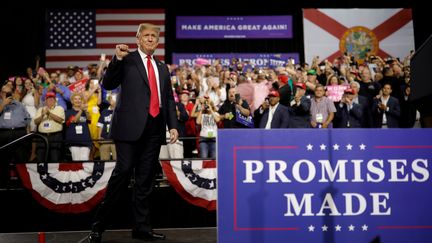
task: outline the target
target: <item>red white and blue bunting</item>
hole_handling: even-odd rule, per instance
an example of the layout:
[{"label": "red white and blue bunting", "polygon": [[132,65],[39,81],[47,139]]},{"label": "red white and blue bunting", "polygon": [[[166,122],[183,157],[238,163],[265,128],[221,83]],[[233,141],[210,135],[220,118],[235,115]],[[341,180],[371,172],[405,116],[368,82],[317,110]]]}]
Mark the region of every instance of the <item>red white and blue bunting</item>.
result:
[{"label": "red white and blue bunting", "polygon": [[60,213],[80,213],[89,211],[99,204],[103,198],[106,188],[109,179],[115,166],[115,162],[88,162],[86,163],[51,163],[21,164],[17,165],[17,169],[24,186],[30,191],[35,199],[41,204],[47,208]]},{"label": "red white and blue bunting", "polygon": [[161,161],[162,167],[171,186],[188,202],[197,206],[203,207],[209,210],[216,210],[216,202],[217,196],[216,183],[217,169],[215,160],[173,160],[169,161]]}]

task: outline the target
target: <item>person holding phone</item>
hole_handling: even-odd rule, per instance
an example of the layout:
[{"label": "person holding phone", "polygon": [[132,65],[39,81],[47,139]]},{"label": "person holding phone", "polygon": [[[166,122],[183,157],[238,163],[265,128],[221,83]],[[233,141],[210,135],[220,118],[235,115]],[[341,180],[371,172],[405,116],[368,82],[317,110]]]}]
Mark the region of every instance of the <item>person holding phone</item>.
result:
[{"label": "person holding phone", "polygon": [[132,173],[134,173],[135,182],[133,188],[133,195],[132,211],[134,218],[134,226],[132,230],[132,238],[143,240],[161,240],[166,239],[164,235],[153,231],[150,218],[150,202],[149,197],[152,191],[156,176],[157,166],[159,166],[158,156],[162,144],[166,143],[165,129],[167,125],[170,133],[170,143],[175,143],[178,138],[176,108],[171,86],[170,73],[167,66],[156,58],[154,53],[159,43],[160,27],[147,23],[139,24],[136,36],[137,51],[130,51],[127,44],[116,44],[115,54],[107,69],[102,82],[105,89],[112,90],[121,85],[120,93],[117,97],[117,105],[113,113],[110,134],[115,143],[117,155],[117,163],[109,180],[105,196],[95,216],[92,226],[92,232],[87,236],[88,241],[94,243],[101,242],[103,232],[107,226],[107,218],[113,209],[117,201],[128,187]]},{"label": "person holding phone", "polygon": [[[30,115],[21,103],[13,99],[13,94],[12,90],[9,86],[5,85],[1,88],[0,101],[0,147],[18,138],[23,136],[27,133],[26,129],[30,122]],[[29,151],[29,147],[27,143],[23,145],[12,147],[0,151],[0,156],[1,160],[0,165],[0,188],[5,188],[9,182],[9,163],[12,158],[15,158],[15,161],[23,162],[28,161]]]},{"label": "person holding phone", "polygon": [[240,120],[240,115],[247,118],[251,115],[250,107],[246,100],[241,99],[240,94],[236,92],[236,88],[233,87],[228,89],[228,100],[227,98],[217,112],[220,114],[220,118],[223,122],[223,128],[247,128],[251,126],[249,126]]}]

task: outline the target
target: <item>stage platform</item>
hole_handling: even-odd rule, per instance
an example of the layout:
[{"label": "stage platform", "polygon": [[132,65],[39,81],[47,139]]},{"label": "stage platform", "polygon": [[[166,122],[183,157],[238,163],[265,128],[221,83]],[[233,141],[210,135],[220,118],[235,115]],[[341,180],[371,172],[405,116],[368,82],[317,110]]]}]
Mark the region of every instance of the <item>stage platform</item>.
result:
[{"label": "stage platform", "polygon": [[[163,241],[155,241],[162,243],[217,243],[217,233],[215,227],[209,227],[207,228],[178,228],[156,229],[154,231],[166,234],[167,239]],[[89,232],[87,231],[64,231],[60,232],[45,232],[45,243],[87,243],[86,237]],[[144,242],[141,240],[135,240],[131,238],[131,230],[110,230],[103,233],[103,243],[133,243]],[[39,242],[38,232],[30,232],[26,233],[0,233],[0,242],[15,243],[34,243]]]}]

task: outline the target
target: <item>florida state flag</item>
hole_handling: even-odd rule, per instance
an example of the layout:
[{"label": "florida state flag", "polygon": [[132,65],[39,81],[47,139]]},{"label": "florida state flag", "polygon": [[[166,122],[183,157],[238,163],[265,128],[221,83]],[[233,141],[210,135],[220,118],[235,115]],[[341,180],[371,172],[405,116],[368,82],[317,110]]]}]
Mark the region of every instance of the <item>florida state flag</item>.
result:
[{"label": "florida state flag", "polygon": [[321,60],[327,59],[331,61],[346,52],[354,56],[359,60],[363,60],[368,52],[373,55],[378,55],[384,58],[389,56],[403,58],[409,54],[410,50],[414,50],[414,38],[412,16],[411,9],[304,9],[303,12],[305,57],[306,62],[310,62],[314,56],[319,56]]}]

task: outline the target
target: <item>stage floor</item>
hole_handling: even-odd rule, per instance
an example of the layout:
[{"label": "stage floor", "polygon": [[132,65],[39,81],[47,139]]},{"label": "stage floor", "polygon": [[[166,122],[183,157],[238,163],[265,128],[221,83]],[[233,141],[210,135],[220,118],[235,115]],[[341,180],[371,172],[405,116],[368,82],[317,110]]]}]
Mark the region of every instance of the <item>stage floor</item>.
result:
[{"label": "stage floor", "polygon": [[[159,229],[155,229],[155,231],[165,234],[167,238],[163,241],[157,241],[155,242],[168,243],[217,243],[217,235],[216,228],[211,228],[181,228]],[[86,243],[86,237],[89,232],[87,231],[65,231],[61,232],[45,232],[45,243]],[[144,242],[141,240],[135,240],[131,238],[131,230],[109,230],[104,233],[102,242],[107,243],[133,243]],[[38,232],[29,232],[27,233],[0,233],[0,242],[15,243],[33,243],[38,242]]]}]

